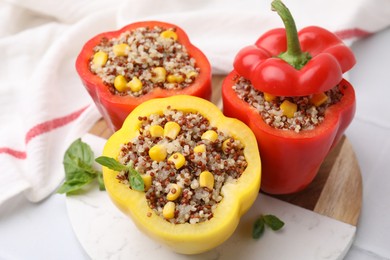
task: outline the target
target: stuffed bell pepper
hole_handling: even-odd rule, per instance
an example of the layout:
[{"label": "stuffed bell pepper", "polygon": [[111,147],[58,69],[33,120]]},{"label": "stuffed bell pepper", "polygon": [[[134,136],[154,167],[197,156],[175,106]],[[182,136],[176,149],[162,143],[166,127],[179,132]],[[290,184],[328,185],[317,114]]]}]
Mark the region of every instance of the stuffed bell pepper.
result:
[{"label": "stuffed bell pepper", "polygon": [[309,185],[316,175],[327,154],[338,142],[353,118],[356,104],[353,86],[343,78],[343,73],[352,68],[355,63],[355,59],[351,50],[334,34],[322,28],[314,26],[307,27],[298,32],[291,14],[286,6],[280,0],[276,0],[272,2],[272,9],[277,12],[284,22],[285,28],[280,28],[269,31],[260,37],[254,45],[248,46],[239,51],[234,62],[234,69],[223,82],[222,92],[223,98],[223,110],[226,115],[237,118],[246,123],[255,133],[258,143],[263,166],[262,191],[273,194],[286,194],[300,191]]},{"label": "stuffed bell pepper", "polygon": [[182,29],[175,25],[163,22],[153,21],[144,21],[130,24],[117,31],[101,33],[88,41],[82,49],[76,60],[76,69],[84,85],[93,99],[97,107],[112,130],[118,130],[126,117],[135,107],[145,101],[153,98],[170,96],[180,94],[193,95],[207,99],[211,99],[211,69],[208,59],[198,48],[191,44],[187,35]]},{"label": "stuffed bell pepper", "polygon": [[259,153],[255,136],[249,128],[239,120],[225,117],[215,105],[204,99],[187,95],[179,95],[165,98],[153,99],[145,102],[132,111],[120,129],[111,136],[104,147],[103,156],[96,160],[102,164],[105,187],[114,204],[132,219],[139,229],[149,236],[177,252],[185,254],[195,254],[209,250],[219,245],[231,236],[238,224],[241,216],[251,207],[257,197],[260,188],[261,168]]}]

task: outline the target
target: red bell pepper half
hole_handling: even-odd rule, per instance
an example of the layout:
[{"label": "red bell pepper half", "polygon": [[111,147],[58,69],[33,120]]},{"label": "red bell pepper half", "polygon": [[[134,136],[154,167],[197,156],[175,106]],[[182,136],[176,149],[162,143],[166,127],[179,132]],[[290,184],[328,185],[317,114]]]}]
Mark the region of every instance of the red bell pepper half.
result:
[{"label": "red bell pepper half", "polygon": [[250,105],[239,98],[233,88],[238,77],[237,71],[232,71],[225,79],[222,87],[223,107],[223,111],[225,115],[239,119],[249,126],[256,136],[259,148],[262,164],[262,182],[261,189],[266,192],[272,194],[284,194],[293,193],[301,190],[311,183],[318,171],[327,154],[338,142],[354,116],[356,104],[354,90],[351,84],[343,79],[339,84],[343,96],[340,102],[329,107],[326,112],[324,121],[312,130],[302,131],[298,133],[288,130],[277,129],[265,123],[260,114]]},{"label": "red bell pepper half", "polygon": [[[166,97],[180,94],[184,94],[196,96],[210,100],[212,91],[211,86],[211,66],[206,56],[195,46],[193,46],[184,30],[175,25],[158,21],[144,21],[130,24],[117,31],[112,31],[99,34],[88,41],[83,47],[76,60],[76,69],[80,77],[82,82],[95,103],[99,111],[103,116],[105,120],[113,131],[117,130],[121,127],[124,120],[131,111],[137,106],[147,100],[155,98]],[[110,92],[108,87],[104,84],[101,78],[90,71],[89,64],[91,58],[94,54],[93,48],[100,43],[101,39],[105,37],[109,39],[117,37],[125,31],[131,31],[143,27],[153,27],[158,26],[164,28],[175,28],[178,37],[177,41],[186,47],[189,56],[196,60],[196,66],[201,69],[195,80],[190,86],[179,90],[170,90],[158,88],[154,88],[151,92],[139,97],[134,97],[129,95],[123,96],[115,95]]]},{"label": "red bell pepper half", "polygon": [[[354,65],[355,61],[353,54],[349,49],[341,44],[337,37],[325,30],[317,27],[309,27],[300,32],[300,41],[305,54],[299,49],[294,51],[295,55],[302,56],[294,60],[294,57],[290,57],[285,61],[283,55],[290,47],[289,40],[283,34],[285,30],[273,30],[267,33],[258,40],[255,47],[245,48],[237,55],[233,70],[225,79],[222,86],[223,110],[226,116],[238,118],[249,126],[255,134],[258,142],[262,164],[262,191],[273,194],[286,194],[300,191],[309,185],[316,175],[320,166],[329,152],[338,142],[355,114],[356,103],[354,90],[351,84],[342,78],[342,72],[346,71]],[[265,123],[261,116],[254,107],[238,97],[233,87],[240,76],[249,79],[256,89],[275,95],[294,96],[311,95],[338,86],[343,96],[339,102],[328,107],[325,113],[324,121],[311,130],[303,130],[298,133],[290,130],[277,129]],[[278,12],[289,10],[278,0],[274,0],[273,5]],[[288,18],[288,23],[294,23],[292,19]],[[268,48],[258,48],[264,45]],[[291,30],[287,27],[287,31]]]}]

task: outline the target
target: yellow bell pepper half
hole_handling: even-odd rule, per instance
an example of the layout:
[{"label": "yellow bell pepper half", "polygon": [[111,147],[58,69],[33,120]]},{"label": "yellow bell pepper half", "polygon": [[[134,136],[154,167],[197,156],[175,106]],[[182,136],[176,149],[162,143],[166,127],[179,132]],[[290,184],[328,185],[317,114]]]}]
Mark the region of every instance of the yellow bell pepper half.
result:
[{"label": "yellow bell pepper half", "polygon": [[244,146],[244,155],[247,162],[247,167],[240,177],[234,182],[226,183],[221,191],[223,198],[214,212],[213,216],[210,220],[194,224],[187,223],[183,224],[172,224],[156,214],[147,204],[145,193],[133,190],[116,179],[118,173],[103,166],[103,172],[105,187],[112,201],[118,208],[132,219],[138,228],[151,238],[167,246],[175,252],[185,254],[197,254],[213,249],[228,239],[234,232],[242,215],[250,208],[256,199],[260,188],[261,172],[261,163],[255,136],[245,124],[236,119],[225,117],[219,109],[213,103],[197,97],[184,95],[179,95],[170,97],[150,100],[143,103],[131,112],[120,129],[111,136],[104,147],[103,155],[117,159],[121,145],[130,141],[139,134],[140,122],[137,117],[155,114],[162,114],[164,109],[169,107],[185,112],[198,112],[209,120],[211,126],[215,126],[220,131],[240,141]]}]

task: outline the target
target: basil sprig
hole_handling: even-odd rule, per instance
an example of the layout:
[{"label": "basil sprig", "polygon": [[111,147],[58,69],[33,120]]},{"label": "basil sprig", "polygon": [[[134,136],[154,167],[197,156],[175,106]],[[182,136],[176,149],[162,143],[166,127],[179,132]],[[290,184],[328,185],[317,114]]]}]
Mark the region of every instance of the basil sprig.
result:
[{"label": "basil sprig", "polygon": [[132,165],[133,164],[124,165],[120,163],[116,160],[113,158],[108,157],[104,156],[101,156],[97,158],[96,157],[95,161],[104,166],[115,171],[124,171],[128,173],[128,180],[130,184],[130,187],[134,190],[140,191],[144,191],[144,182],[139,172],[134,169]]},{"label": "basil sprig", "polygon": [[99,185],[99,190],[105,190],[105,189],[102,177],[102,172],[97,170],[93,166],[94,158],[94,154],[89,145],[81,141],[80,137],[72,143],[66,151],[63,159],[63,163],[65,172],[65,180],[63,184],[58,188],[57,193],[64,194],[64,193],[69,194],[75,191],[79,190],[86,185],[90,183],[97,178]]},{"label": "basil sprig", "polygon": [[284,222],[277,217],[273,215],[260,215],[260,216],[254,223],[252,231],[252,237],[255,239],[259,239],[262,235],[264,233],[265,227],[266,225],[274,231],[280,230],[284,225]]}]

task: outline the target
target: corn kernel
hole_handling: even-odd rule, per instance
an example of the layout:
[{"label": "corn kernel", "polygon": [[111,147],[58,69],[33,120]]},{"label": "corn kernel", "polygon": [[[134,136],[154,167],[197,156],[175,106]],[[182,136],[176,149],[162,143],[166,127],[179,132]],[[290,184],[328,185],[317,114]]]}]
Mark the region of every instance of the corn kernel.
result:
[{"label": "corn kernel", "polygon": [[141,90],[143,85],[141,81],[142,80],[140,80],[136,77],[134,76],[132,79],[132,80],[127,83],[127,87],[129,87],[132,92],[137,92]]},{"label": "corn kernel", "polygon": [[169,193],[167,195],[167,200],[172,201],[176,200],[181,194],[182,190],[182,189],[179,185],[175,183],[171,183],[169,186]]},{"label": "corn kernel", "polygon": [[225,140],[222,144],[222,150],[225,154],[228,153],[231,146],[230,144],[235,141],[234,140],[233,138],[229,138]]},{"label": "corn kernel", "polygon": [[167,202],[164,206],[163,211],[163,217],[166,219],[170,219],[174,218],[175,208],[175,203],[171,201]]},{"label": "corn kernel", "polygon": [[149,155],[152,160],[159,162],[165,160],[166,156],[167,156],[167,152],[165,147],[161,145],[158,144],[149,149]]},{"label": "corn kernel", "polygon": [[206,147],[205,144],[201,144],[196,146],[195,146],[193,150],[194,150],[195,153],[202,153],[206,151]]},{"label": "corn kernel", "polygon": [[310,101],[314,106],[318,106],[317,107],[321,105],[327,101],[328,97],[325,93],[321,92],[322,93],[315,94],[314,93],[310,99]]},{"label": "corn kernel", "polygon": [[118,57],[119,56],[126,56],[128,51],[130,47],[125,43],[121,43],[123,44],[118,44],[113,46],[113,49],[114,55]]},{"label": "corn kernel", "polygon": [[168,159],[168,161],[173,162],[175,166],[176,169],[180,169],[185,163],[186,161],[184,156],[180,153],[175,153],[171,155]]},{"label": "corn kernel", "polygon": [[276,97],[277,96],[267,93],[264,92],[264,97],[265,101],[269,102],[273,101]]},{"label": "corn kernel", "polygon": [[199,177],[199,183],[200,187],[206,187],[211,190],[213,189],[214,185],[214,177],[212,173],[208,171],[202,171]]},{"label": "corn kernel", "polygon": [[93,57],[93,61],[92,61],[94,65],[99,66],[104,66],[106,63],[108,59],[108,54],[106,52],[102,51],[99,51],[95,53]]},{"label": "corn kernel", "polygon": [[290,118],[294,117],[294,115],[297,110],[297,104],[291,102],[287,100],[284,100],[280,106],[281,109],[283,113],[286,117]]},{"label": "corn kernel", "polygon": [[114,86],[116,89],[117,90],[121,92],[125,91],[127,88],[127,82],[124,76],[123,75],[119,75],[115,77],[114,82]]},{"label": "corn kernel", "polygon": [[190,78],[195,77],[198,75],[198,72],[194,71],[190,71],[186,73],[186,78]]},{"label": "corn kernel", "polygon": [[144,183],[144,190],[146,191],[150,188],[152,183],[152,179],[151,175],[147,174],[141,174],[141,178],[143,179]]},{"label": "corn kernel", "polygon": [[156,67],[151,70],[152,74],[151,81],[154,83],[161,83],[165,82],[167,73],[164,67]]},{"label": "corn kernel", "polygon": [[167,38],[173,39],[172,40],[176,41],[178,38],[177,34],[174,31],[170,30],[166,30],[162,32],[161,31],[160,37],[168,39]]},{"label": "corn kernel", "polygon": [[164,135],[165,137],[169,137],[171,139],[175,139],[179,133],[181,129],[180,125],[178,123],[170,121],[171,122],[167,122],[164,127]]},{"label": "corn kernel", "polygon": [[170,83],[180,83],[184,81],[184,77],[181,75],[171,75],[173,74],[167,76],[167,81]]},{"label": "corn kernel", "polygon": [[164,133],[164,129],[159,125],[152,125],[151,127],[150,125],[149,131],[152,137],[162,137]]},{"label": "corn kernel", "polygon": [[202,140],[208,140],[212,142],[213,142],[218,139],[218,134],[213,130],[209,130],[205,132],[204,132],[201,137]]}]

